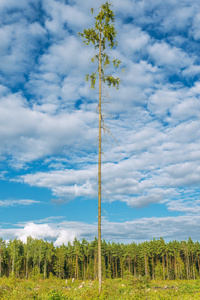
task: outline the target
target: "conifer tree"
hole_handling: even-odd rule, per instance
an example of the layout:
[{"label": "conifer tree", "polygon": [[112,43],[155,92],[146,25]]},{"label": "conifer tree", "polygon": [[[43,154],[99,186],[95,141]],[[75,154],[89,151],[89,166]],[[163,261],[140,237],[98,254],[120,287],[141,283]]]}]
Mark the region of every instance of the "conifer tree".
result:
[{"label": "conifer tree", "polygon": [[[121,79],[113,77],[111,74],[107,74],[106,71],[110,64],[110,58],[106,51],[107,47],[112,48],[118,44],[115,40],[116,35],[116,31],[114,25],[114,14],[110,7],[112,6],[107,2],[101,5],[99,14],[95,18],[95,24],[94,28],[84,29],[84,32],[79,34],[83,39],[83,40],[86,45],[93,44],[94,48],[98,50],[98,54],[97,54],[92,58],[92,62],[96,61],[98,62],[98,66],[97,70],[90,75],[88,73],[86,76],[86,80],[91,82],[91,89],[95,88],[96,80],[98,76],[99,82],[99,101],[98,105],[99,123],[98,153],[98,268],[99,290],[100,293],[101,289],[102,280],[101,255],[101,198],[102,194],[101,187],[101,166],[102,144],[102,117],[102,84],[105,83],[110,87],[112,86],[118,88]],[[112,59],[113,66],[117,68],[121,62],[116,59]],[[93,14],[94,9],[91,9]]]},{"label": "conifer tree", "polygon": [[5,241],[4,242],[2,238],[0,238],[0,278],[2,274],[2,266],[3,258],[6,246]]}]

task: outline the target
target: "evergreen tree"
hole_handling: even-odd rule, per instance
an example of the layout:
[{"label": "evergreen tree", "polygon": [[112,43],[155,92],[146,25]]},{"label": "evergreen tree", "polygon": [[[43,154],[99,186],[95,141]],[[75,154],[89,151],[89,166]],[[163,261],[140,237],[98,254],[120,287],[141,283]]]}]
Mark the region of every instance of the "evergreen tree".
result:
[{"label": "evergreen tree", "polygon": [[[154,240],[137,244],[136,243],[126,244],[106,243],[104,239],[102,242],[102,270],[103,278],[115,278],[119,277],[123,278],[126,275],[142,276],[147,275],[154,279],[198,279],[200,271],[200,243],[192,241],[190,237],[188,241],[174,241],[167,243],[161,238],[158,240]],[[1,276],[29,277],[30,274],[37,275],[43,274],[44,279],[48,278],[50,271],[59,278],[97,279],[97,275],[98,241],[96,237],[94,241],[88,242],[84,239],[80,242],[76,238],[73,243],[68,243],[67,246],[63,245],[55,248],[53,242],[49,242],[28,237],[26,243],[22,243],[21,241],[16,239],[7,243],[0,238],[0,256]]]},{"label": "evergreen tree", "polygon": [[4,258],[5,254],[5,250],[6,246],[5,241],[4,242],[2,238],[0,238],[0,278],[2,275],[2,265]]},{"label": "evergreen tree", "polygon": [[47,276],[47,272],[48,266],[52,260],[54,252],[54,246],[52,242],[50,243],[49,244],[46,240],[46,242],[44,242],[43,246],[43,248],[42,252],[43,250],[44,262],[44,280]]},{"label": "evergreen tree", "polygon": [[56,247],[55,252],[55,258],[54,265],[54,269],[58,278],[64,278],[64,270],[66,254],[66,247],[63,243],[63,245],[59,247]]},{"label": "evergreen tree", "polygon": [[8,245],[9,261],[9,265],[11,266],[11,273],[10,271],[9,269],[9,275],[10,273],[13,275],[11,276],[17,275],[15,276],[19,277],[19,271],[21,266],[23,255],[23,246],[21,241],[16,239],[12,240],[9,241]]},{"label": "evergreen tree", "polygon": [[25,263],[26,267],[26,279],[28,279],[29,269],[29,263],[32,258],[32,251],[33,253],[32,248],[34,243],[34,239],[30,236],[28,236],[27,239],[27,241],[25,245],[24,246]]},{"label": "evergreen tree", "polygon": [[[99,102],[98,106],[99,116],[99,139],[98,172],[98,270],[99,288],[99,292],[101,291],[102,279],[101,254],[101,198],[102,194],[101,189],[101,166],[102,144],[102,119],[103,121],[102,112],[102,83],[107,83],[109,87],[113,86],[118,88],[120,80],[105,72],[106,68],[110,65],[110,59],[106,51],[107,47],[113,48],[117,43],[115,42],[116,32],[114,25],[114,12],[110,9],[111,5],[107,2],[101,5],[99,14],[95,18],[95,24],[94,28],[84,29],[84,33],[79,33],[83,40],[86,45],[93,44],[95,49],[98,49],[98,53],[92,58],[92,62],[98,60],[98,67],[97,71],[92,73],[91,75],[87,74],[85,79],[91,81],[91,88],[95,88],[96,79],[98,73],[99,83]],[[114,58],[113,63],[114,67],[119,67],[120,61]],[[91,11],[93,12],[93,8]]]}]

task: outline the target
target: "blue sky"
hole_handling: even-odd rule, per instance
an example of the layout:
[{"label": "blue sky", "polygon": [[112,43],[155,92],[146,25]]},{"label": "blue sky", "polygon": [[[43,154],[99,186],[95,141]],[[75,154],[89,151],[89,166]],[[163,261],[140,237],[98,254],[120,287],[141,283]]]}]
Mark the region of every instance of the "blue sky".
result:
[{"label": "blue sky", "polygon": [[[90,12],[91,6],[97,14],[102,1],[81,0],[61,1],[52,0],[1,0],[0,5],[0,189],[0,236],[7,240],[15,238],[26,240],[27,235],[54,241],[56,245],[73,241],[74,237],[92,240],[97,234],[97,157],[98,117],[96,112],[98,99],[98,90],[91,90],[89,83],[85,82],[85,74],[95,71],[96,66],[89,60],[94,54],[94,49],[83,44],[77,33],[94,25],[94,16]],[[109,92],[110,98],[109,103],[104,105],[106,123],[117,140],[119,145],[108,136],[104,136],[102,178],[103,183],[102,226],[102,237],[108,241],[125,242],[137,242],[162,237],[166,240],[200,239],[200,187],[200,84],[199,80],[200,68],[200,4],[198,0],[140,0],[112,0],[113,10],[116,16],[115,23],[117,33],[118,47],[109,52],[110,56],[121,60],[126,72],[114,71],[114,75],[121,77],[121,84],[118,91],[104,87],[104,96]]]}]

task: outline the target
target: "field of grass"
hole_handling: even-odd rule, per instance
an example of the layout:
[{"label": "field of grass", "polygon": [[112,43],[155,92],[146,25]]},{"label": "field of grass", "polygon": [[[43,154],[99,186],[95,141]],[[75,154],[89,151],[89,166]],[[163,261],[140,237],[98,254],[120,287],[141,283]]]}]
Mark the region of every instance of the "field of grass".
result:
[{"label": "field of grass", "polygon": [[98,281],[75,281],[73,284],[70,279],[66,284],[66,280],[60,280],[56,278],[52,278],[45,280],[33,279],[35,280],[26,280],[11,278],[0,278],[0,299],[12,299],[21,300],[26,299],[71,300],[78,300],[85,299],[83,300],[92,299],[90,300],[103,299],[117,300],[124,299],[128,300],[131,299],[152,299],[169,300],[178,299],[182,300],[187,299],[200,299],[200,279],[195,280],[165,281],[150,281],[144,278],[137,278],[131,277],[124,279],[104,280],[101,296],[98,292]]}]

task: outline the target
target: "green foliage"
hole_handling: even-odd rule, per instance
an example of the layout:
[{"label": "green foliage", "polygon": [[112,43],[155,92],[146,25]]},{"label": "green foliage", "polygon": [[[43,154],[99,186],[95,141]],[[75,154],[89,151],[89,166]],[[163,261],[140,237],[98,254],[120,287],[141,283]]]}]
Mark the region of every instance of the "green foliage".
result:
[{"label": "green foliage", "polygon": [[48,300],[64,300],[68,299],[62,292],[57,290],[55,290],[51,291],[48,295]]},{"label": "green foliage", "polygon": [[[76,278],[83,280],[92,280],[97,278],[98,265],[97,267],[98,247],[97,239],[88,243],[85,239],[81,242],[76,239],[71,243],[66,246],[54,247],[53,243],[50,243],[28,237],[27,244],[17,240],[7,242],[1,241],[2,246],[1,251],[1,277],[8,277],[13,282],[19,278],[31,279],[35,282],[47,278],[54,280],[58,277],[67,279]],[[168,279],[172,280],[177,279],[200,279],[200,242],[194,242],[190,239],[182,242],[174,241],[166,243],[161,239],[135,244],[137,243],[126,244],[106,243],[106,240],[102,241],[102,274],[104,279],[122,278],[125,280],[129,277],[137,277],[146,275],[153,279],[159,280]]]},{"label": "green foliage", "polygon": [[104,280],[101,294],[98,293],[98,281],[78,281],[69,287],[66,286],[65,280],[53,278],[55,279],[42,280],[35,282],[31,280],[23,280],[15,279],[15,281],[5,277],[0,279],[0,299],[7,300],[25,300],[29,299],[48,300],[117,300],[126,300],[141,299],[156,300],[158,299],[163,300],[179,299],[188,300],[199,299],[200,293],[200,280],[175,280],[171,281],[167,280],[157,280],[152,281],[147,277],[138,276],[138,277],[131,276],[126,279],[114,279]]},{"label": "green foliage", "polygon": [[88,81],[90,80],[91,82],[91,88],[94,89],[95,89],[95,86],[97,75],[94,71],[91,75],[87,74],[86,75],[85,80]]},{"label": "green foliage", "polygon": [[161,262],[159,261],[156,266],[155,269],[155,275],[156,279],[163,279],[163,271]]},{"label": "green foliage", "polygon": [[[105,51],[107,47],[112,48],[118,44],[115,39],[117,33],[115,29],[114,24],[115,17],[113,11],[110,9],[111,5],[107,2],[102,5],[99,14],[95,18],[95,24],[94,28],[84,29],[83,33],[77,33],[83,38],[83,42],[87,45],[92,44],[95,49],[99,49],[99,54],[94,55],[91,59],[92,63],[93,62],[101,60],[101,74],[103,82],[108,84],[109,88],[112,86],[118,88],[120,83],[120,79],[116,78],[109,74],[106,76],[105,71],[110,65],[110,59],[108,55]],[[86,81],[90,80],[91,84],[91,88],[94,90],[97,77],[97,73],[99,69],[98,65],[97,71],[92,73],[91,75],[87,74],[86,77]],[[114,68],[118,68],[121,62],[121,61],[117,59],[113,59],[112,62]],[[92,14],[94,11],[92,8],[91,10]]]}]

